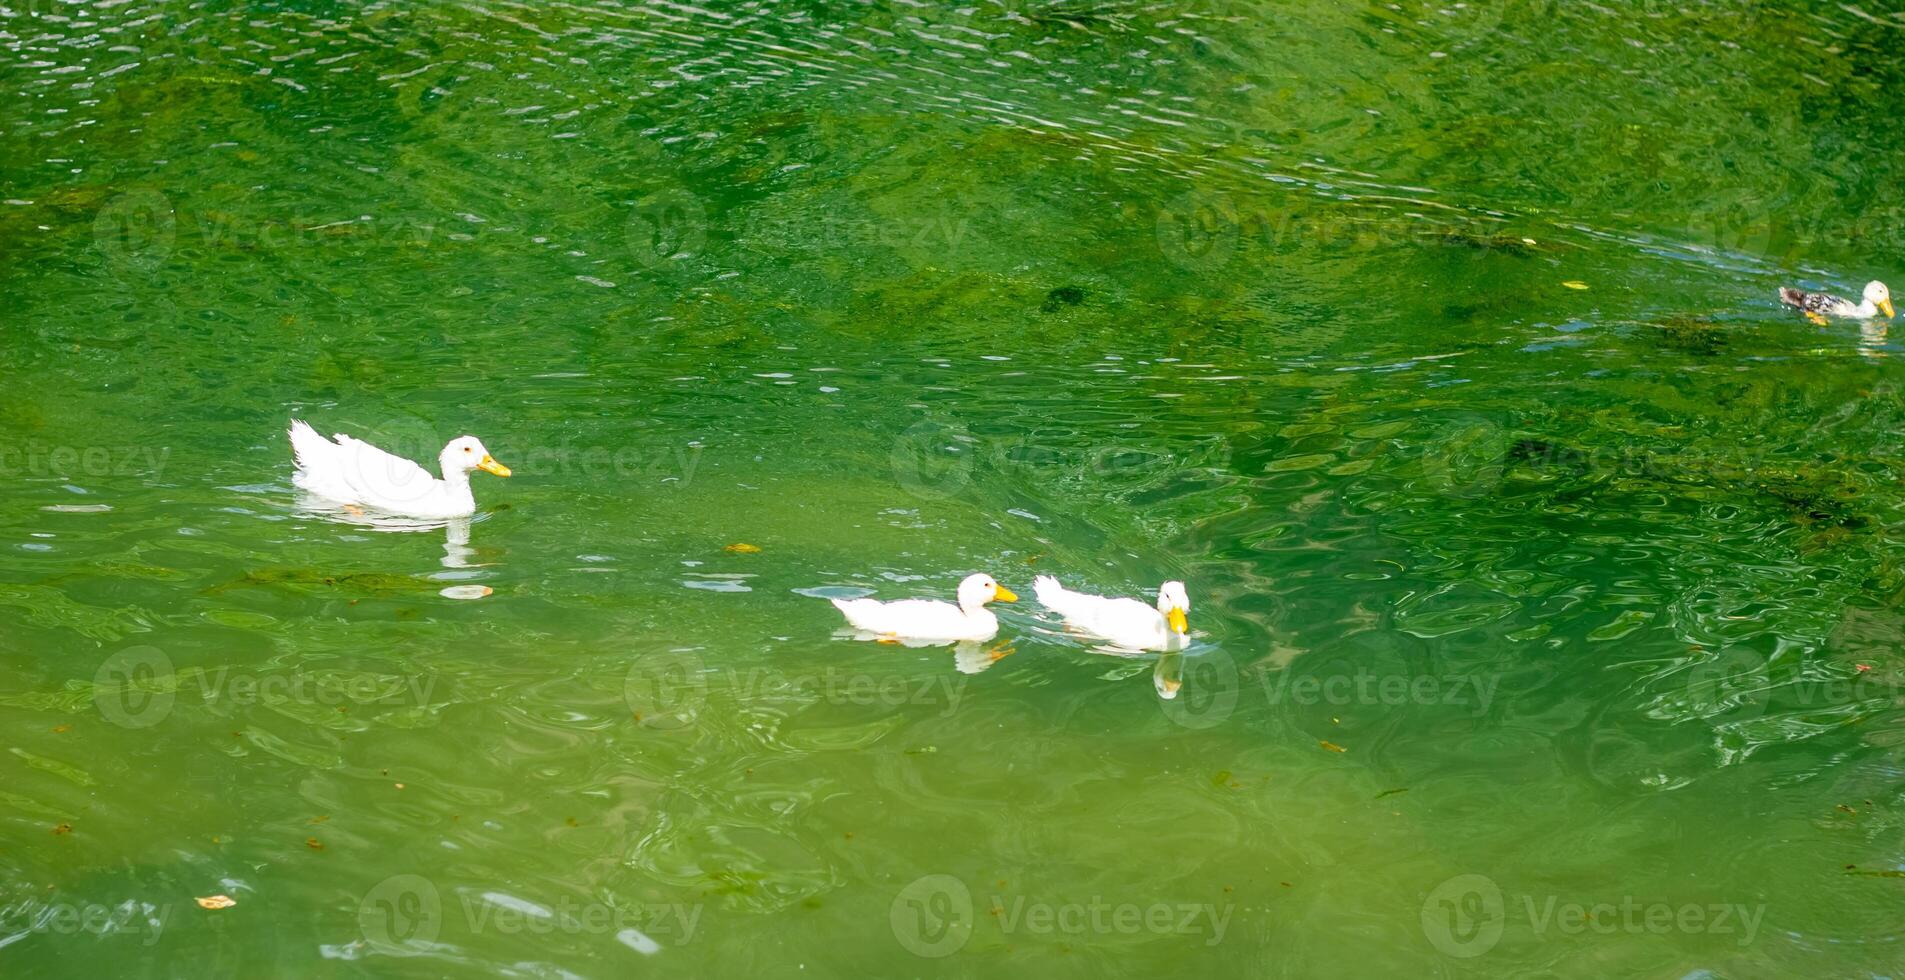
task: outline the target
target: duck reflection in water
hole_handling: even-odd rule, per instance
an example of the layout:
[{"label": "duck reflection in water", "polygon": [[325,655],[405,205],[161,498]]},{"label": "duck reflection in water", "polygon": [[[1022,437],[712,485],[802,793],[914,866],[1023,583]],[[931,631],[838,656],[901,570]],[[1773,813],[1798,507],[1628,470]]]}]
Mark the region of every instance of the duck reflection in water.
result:
[{"label": "duck reflection in water", "polygon": [[297,508],[300,514],[385,533],[417,533],[443,530],[445,534],[444,552],[439,564],[445,569],[464,570],[484,567],[493,563],[476,561],[477,551],[471,544],[471,528],[480,517],[463,516],[438,519],[424,519],[379,513],[351,505],[339,505],[317,495],[300,493]]},{"label": "duck reflection in water", "polygon": [[1873,319],[1864,321],[1860,325],[1860,339],[1858,344],[1861,354],[1870,359],[1882,359],[1888,356],[1884,348],[1888,345],[1889,325],[1887,321]]}]

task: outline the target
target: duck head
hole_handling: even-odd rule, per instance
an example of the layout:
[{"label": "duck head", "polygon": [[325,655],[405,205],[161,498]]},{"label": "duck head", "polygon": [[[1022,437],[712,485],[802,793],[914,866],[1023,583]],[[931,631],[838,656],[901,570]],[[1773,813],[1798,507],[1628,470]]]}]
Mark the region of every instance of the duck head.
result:
[{"label": "duck head", "polygon": [[466,474],[476,468],[501,477],[510,477],[510,469],[495,460],[477,437],[465,435],[453,440],[445,446],[439,458],[443,473],[447,475],[453,472]]},{"label": "duck head", "polygon": [[1888,318],[1896,315],[1888,288],[1883,282],[1875,280],[1866,285],[1863,292],[1864,300],[1868,303],[1876,306],[1883,311]]},{"label": "duck head", "polygon": [[1157,602],[1157,608],[1165,617],[1173,632],[1181,636],[1188,633],[1187,615],[1190,605],[1185,584],[1179,581],[1167,581],[1160,587]]},{"label": "duck head", "polygon": [[990,576],[983,573],[979,573],[967,577],[961,583],[958,590],[958,603],[962,611],[969,613],[975,612],[991,601],[1016,602],[1018,597],[1013,593],[999,584]]}]

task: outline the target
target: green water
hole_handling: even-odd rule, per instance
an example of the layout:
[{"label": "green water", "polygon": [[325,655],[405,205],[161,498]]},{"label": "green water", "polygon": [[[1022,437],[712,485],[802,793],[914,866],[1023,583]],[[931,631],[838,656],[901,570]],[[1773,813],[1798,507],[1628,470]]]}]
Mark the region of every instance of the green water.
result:
[{"label": "green water", "polygon": [[[538,976],[1882,976],[1905,966],[1905,701],[1901,346],[1879,329],[1786,316],[1773,289],[1900,280],[1900,17],[1829,3],[1000,3],[123,3],[5,0],[0,127],[0,974]],[[292,491],[284,425],[293,416],[427,460],[448,437],[475,432],[516,476],[475,480],[481,512],[468,526],[399,532],[307,508]],[[822,595],[941,596],[979,569],[1021,592],[995,648],[964,652],[851,642]],[[1029,598],[1040,572],[1098,591],[1146,596],[1168,577],[1188,581],[1197,646],[1172,660],[1109,656],[1062,632]]]}]

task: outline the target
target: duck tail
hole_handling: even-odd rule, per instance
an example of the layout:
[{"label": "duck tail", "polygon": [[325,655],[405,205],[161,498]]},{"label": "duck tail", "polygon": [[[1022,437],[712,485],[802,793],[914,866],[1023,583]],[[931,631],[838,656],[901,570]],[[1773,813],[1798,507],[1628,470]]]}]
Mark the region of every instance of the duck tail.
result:
[{"label": "duck tail", "polygon": [[288,429],[288,435],[294,454],[295,463],[299,469],[311,469],[318,461],[329,457],[330,452],[335,446],[317,433],[305,421],[292,419]]},{"label": "duck tail", "polygon": [[1062,602],[1067,592],[1055,577],[1048,575],[1040,575],[1034,579],[1034,592],[1041,604],[1051,607],[1055,603]]},{"label": "duck tail", "polygon": [[864,624],[864,615],[867,611],[866,599],[852,599],[830,598],[831,603],[845,618],[849,624],[857,628],[866,628]]}]

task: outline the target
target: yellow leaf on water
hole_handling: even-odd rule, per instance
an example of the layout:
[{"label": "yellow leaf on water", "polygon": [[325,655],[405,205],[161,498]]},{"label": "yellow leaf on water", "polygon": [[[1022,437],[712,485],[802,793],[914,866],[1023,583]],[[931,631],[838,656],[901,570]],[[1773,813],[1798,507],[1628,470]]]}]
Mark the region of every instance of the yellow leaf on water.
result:
[{"label": "yellow leaf on water", "polygon": [[725,547],[724,550],[732,553],[743,554],[750,554],[759,553],[763,550],[760,547],[746,543],[733,543]]},{"label": "yellow leaf on water", "polygon": [[1562,283],[1562,285],[1568,288],[1578,290],[1586,290],[1590,288],[1585,282],[1577,280],[1570,280]]},{"label": "yellow leaf on water", "polygon": [[1319,743],[1321,747],[1329,751],[1341,753],[1347,751],[1345,748],[1325,740]]},{"label": "yellow leaf on water", "polygon": [[232,907],[236,904],[235,900],[222,894],[212,896],[196,898],[196,902],[203,908],[210,910],[218,910]]}]

